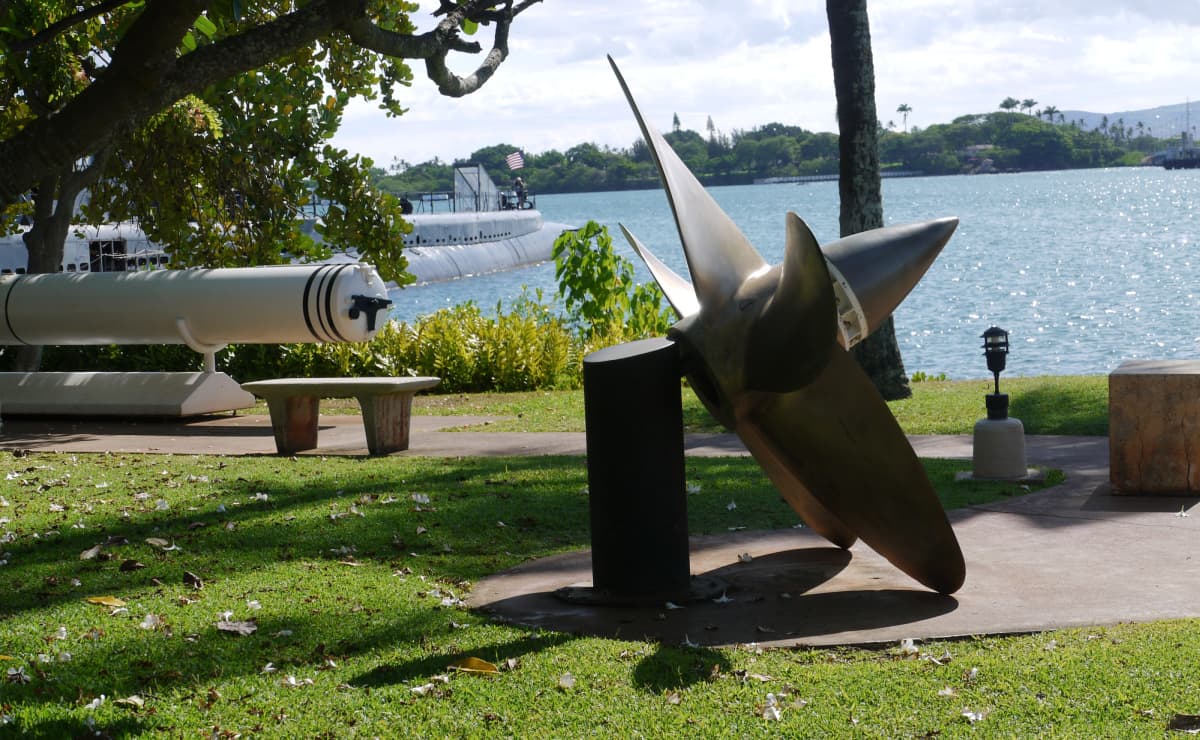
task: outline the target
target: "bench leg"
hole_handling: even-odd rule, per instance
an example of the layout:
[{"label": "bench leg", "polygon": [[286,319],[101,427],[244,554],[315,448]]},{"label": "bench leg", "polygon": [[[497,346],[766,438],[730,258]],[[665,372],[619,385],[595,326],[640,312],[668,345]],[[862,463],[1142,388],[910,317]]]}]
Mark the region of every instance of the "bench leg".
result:
[{"label": "bench leg", "polygon": [[317,448],[319,408],[319,398],[314,396],[293,396],[284,398],[268,398],[268,405],[278,454],[291,454],[295,452]]},{"label": "bench leg", "polygon": [[361,408],[368,449],[371,455],[383,455],[393,452],[409,449],[409,436],[412,392],[381,395],[367,395],[357,396]]}]

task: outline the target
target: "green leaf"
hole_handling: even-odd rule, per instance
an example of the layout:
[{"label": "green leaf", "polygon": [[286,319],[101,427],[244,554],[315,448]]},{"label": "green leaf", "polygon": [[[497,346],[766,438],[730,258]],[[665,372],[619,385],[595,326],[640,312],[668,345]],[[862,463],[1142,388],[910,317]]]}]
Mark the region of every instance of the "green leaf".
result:
[{"label": "green leaf", "polygon": [[462,31],[468,35],[473,35],[477,32],[479,25],[478,23],[469,19],[464,19],[461,25]]},{"label": "green leaf", "polygon": [[191,31],[189,31],[184,36],[182,40],[182,44],[185,49],[190,52],[195,50],[197,47],[197,43],[195,38]]},{"label": "green leaf", "polygon": [[205,35],[207,38],[212,39],[217,32],[217,27],[212,21],[205,16],[199,16],[196,20],[195,25],[196,29]]}]

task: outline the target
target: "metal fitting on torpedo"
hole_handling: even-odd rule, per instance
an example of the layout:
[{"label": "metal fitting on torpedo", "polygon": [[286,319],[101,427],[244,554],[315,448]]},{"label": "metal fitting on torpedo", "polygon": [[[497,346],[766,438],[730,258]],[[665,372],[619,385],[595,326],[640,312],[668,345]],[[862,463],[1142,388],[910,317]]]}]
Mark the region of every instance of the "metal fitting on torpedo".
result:
[{"label": "metal fitting on torpedo", "polygon": [[376,327],[376,314],[381,310],[385,309],[393,303],[390,299],[363,295],[351,295],[352,305],[349,311],[349,319],[356,320],[361,312],[366,312],[367,330],[374,331]]}]

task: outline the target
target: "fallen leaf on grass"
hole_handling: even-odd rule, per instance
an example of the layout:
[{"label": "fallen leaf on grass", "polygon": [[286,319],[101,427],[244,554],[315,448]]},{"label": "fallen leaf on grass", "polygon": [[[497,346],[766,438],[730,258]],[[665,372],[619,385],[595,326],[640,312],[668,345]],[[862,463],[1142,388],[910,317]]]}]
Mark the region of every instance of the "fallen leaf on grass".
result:
[{"label": "fallen leaf on grass", "polygon": [[497,666],[484,660],[474,657],[466,657],[452,663],[447,668],[465,673],[488,674],[494,674],[499,672]]},{"label": "fallen leaf on grass", "polygon": [[974,724],[982,720],[987,716],[987,712],[978,712],[965,708],[964,708],[960,714],[966,719],[969,724]]},{"label": "fallen leaf on grass", "polygon": [[29,683],[32,679],[25,673],[24,668],[19,666],[19,667],[7,669],[5,676],[7,681],[11,683]]},{"label": "fallen leaf on grass", "polygon": [[137,709],[140,709],[144,707],[145,702],[143,698],[137,695],[132,695],[122,699],[114,700],[114,705],[129,707]]},{"label": "fallen leaf on grass", "polygon": [[298,687],[315,684],[312,678],[296,679],[294,675],[289,675],[281,681],[281,684],[290,687]]},{"label": "fallen leaf on grass", "polygon": [[97,545],[82,551],[78,559],[83,560],[89,560],[96,559],[101,553],[103,549],[103,545]]},{"label": "fallen leaf on grass", "polygon": [[252,621],[240,621],[222,620],[217,622],[217,629],[220,631],[247,636],[253,634],[257,629],[257,624]]},{"label": "fallen leaf on grass", "polygon": [[1169,720],[1167,729],[1170,730],[1183,732],[1189,734],[1200,734],[1200,715],[1176,714]]},{"label": "fallen leaf on grass", "polygon": [[91,604],[112,607],[122,607],[126,606],[126,602],[118,598],[111,596],[97,596],[95,597],[89,597],[85,599],[86,602]]},{"label": "fallen leaf on grass", "polygon": [[183,580],[184,584],[196,590],[200,590],[203,588],[204,584],[201,578],[195,574],[190,572],[185,572],[183,575]]},{"label": "fallen leaf on grass", "polygon": [[782,718],[782,713],[774,693],[768,693],[764,704],[760,708],[760,715],[764,720],[773,721],[780,721]]},{"label": "fallen leaf on grass", "polygon": [[130,572],[147,567],[142,563],[133,559],[128,559],[123,561],[119,568],[120,572]]},{"label": "fallen leaf on grass", "polygon": [[163,551],[163,552],[167,552],[180,549],[167,540],[160,538],[152,537],[145,540],[146,543]]}]

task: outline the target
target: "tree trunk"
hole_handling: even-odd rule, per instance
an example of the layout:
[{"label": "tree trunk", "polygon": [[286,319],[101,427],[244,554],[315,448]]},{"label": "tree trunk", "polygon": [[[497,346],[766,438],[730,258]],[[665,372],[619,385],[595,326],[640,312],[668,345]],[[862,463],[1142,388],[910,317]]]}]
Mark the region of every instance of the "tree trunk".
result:
[{"label": "tree trunk", "polygon": [[[66,238],[70,230],[75,201],[84,186],[92,181],[99,170],[99,162],[80,173],[67,169],[62,176],[44,178],[39,182],[34,199],[35,216],[33,225],[23,238],[28,253],[27,270],[29,274],[55,273],[61,269]],[[16,348],[15,370],[22,372],[36,372],[40,367],[43,351],[42,346],[27,345]]]},{"label": "tree trunk", "polygon": [[[839,128],[839,156],[840,232],[844,236],[883,226],[883,217],[877,129],[878,121],[875,103],[873,62],[866,0],[826,0],[830,36]],[[912,396],[890,317],[854,349],[852,354],[885,399],[892,400]]]}]

